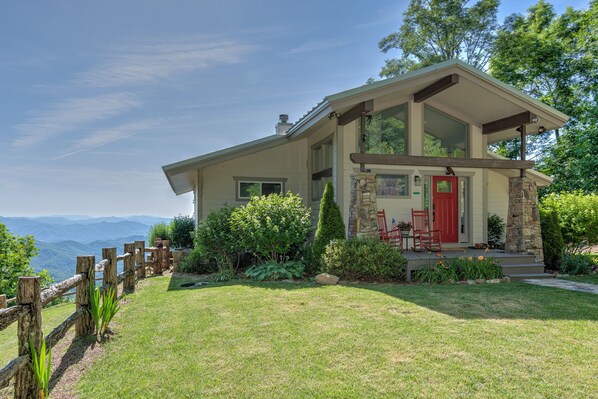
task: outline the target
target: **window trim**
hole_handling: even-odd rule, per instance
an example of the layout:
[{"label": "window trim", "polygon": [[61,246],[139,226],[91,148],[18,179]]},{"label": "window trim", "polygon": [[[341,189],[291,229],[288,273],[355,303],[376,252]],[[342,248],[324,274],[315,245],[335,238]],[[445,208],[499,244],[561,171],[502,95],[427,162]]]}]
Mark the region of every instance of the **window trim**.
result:
[{"label": "window trim", "polygon": [[240,177],[234,176],[233,179],[235,182],[235,193],[236,201],[240,202],[245,201],[245,202],[251,199],[248,197],[240,197],[240,183],[260,183],[260,196],[262,191],[262,183],[281,183],[281,194],[285,194],[285,188],[288,178],[277,178],[255,177]]}]

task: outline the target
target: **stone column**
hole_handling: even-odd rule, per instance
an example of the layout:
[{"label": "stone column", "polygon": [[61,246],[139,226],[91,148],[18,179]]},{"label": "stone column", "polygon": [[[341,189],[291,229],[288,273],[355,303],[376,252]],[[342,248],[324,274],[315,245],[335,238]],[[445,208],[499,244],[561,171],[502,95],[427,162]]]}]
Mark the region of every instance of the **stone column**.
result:
[{"label": "stone column", "polygon": [[538,203],[537,187],[535,182],[526,177],[511,177],[509,180],[509,202],[506,232],[506,239],[505,250],[510,253],[515,253],[535,255],[536,261],[543,262],[543,251]]},{"label": "stone column", "polygon": [[377,206],[375,184],[375,173],[369,173],[361,172],[351,175],[351,192],[349,222],[348,236],[351,237],[367,235],[368,236],[378,236],[377,223]]}]

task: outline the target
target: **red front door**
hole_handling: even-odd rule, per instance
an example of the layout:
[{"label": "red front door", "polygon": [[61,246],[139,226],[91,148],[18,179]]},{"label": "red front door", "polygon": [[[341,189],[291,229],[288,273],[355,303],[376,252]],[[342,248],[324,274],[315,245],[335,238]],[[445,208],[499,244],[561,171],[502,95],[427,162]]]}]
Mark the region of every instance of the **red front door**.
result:
[{"label": "red front door", "polygon": [[449,176],[434,176],[432,193],[433,205],[432,211],[433,229],[440,229],[442,242],[458,242],[459,237],[458,208],[458,182],[457,177]]}]

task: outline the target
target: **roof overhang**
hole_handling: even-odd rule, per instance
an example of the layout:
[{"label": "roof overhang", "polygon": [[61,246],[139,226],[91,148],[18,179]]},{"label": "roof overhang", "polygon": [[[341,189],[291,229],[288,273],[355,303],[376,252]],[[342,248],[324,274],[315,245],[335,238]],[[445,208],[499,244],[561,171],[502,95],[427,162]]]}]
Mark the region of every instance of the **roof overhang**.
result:
[{"label": "roof overhang", "polygon": [[[536,182],[538,187],[544,187],[548,186],[552,184],[553,180],[550,176],[544,174],[536,170],[530,169],[526,171],[526,176]],[[515,169],[495,169],[494,171],[503,175],[507,177],[516,177],[520,176],[519,170]],[[499,155],[493,152],[488,151],[488,157],[499,160],[508,160],[508,158]]]}]

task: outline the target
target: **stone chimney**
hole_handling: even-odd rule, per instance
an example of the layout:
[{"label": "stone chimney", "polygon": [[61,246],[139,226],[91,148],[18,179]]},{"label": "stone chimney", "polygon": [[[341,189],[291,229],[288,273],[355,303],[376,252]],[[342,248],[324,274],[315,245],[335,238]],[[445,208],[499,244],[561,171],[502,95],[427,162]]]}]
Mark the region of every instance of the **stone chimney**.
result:
[{"label": "stone chimney", "polygon": [[293,125],[294,124],[288,122],[288,115],[286,114],[280,114],[279,117],[279,121],[275,126],[276,134],[282,135],[286,135],[286,133]]}]

